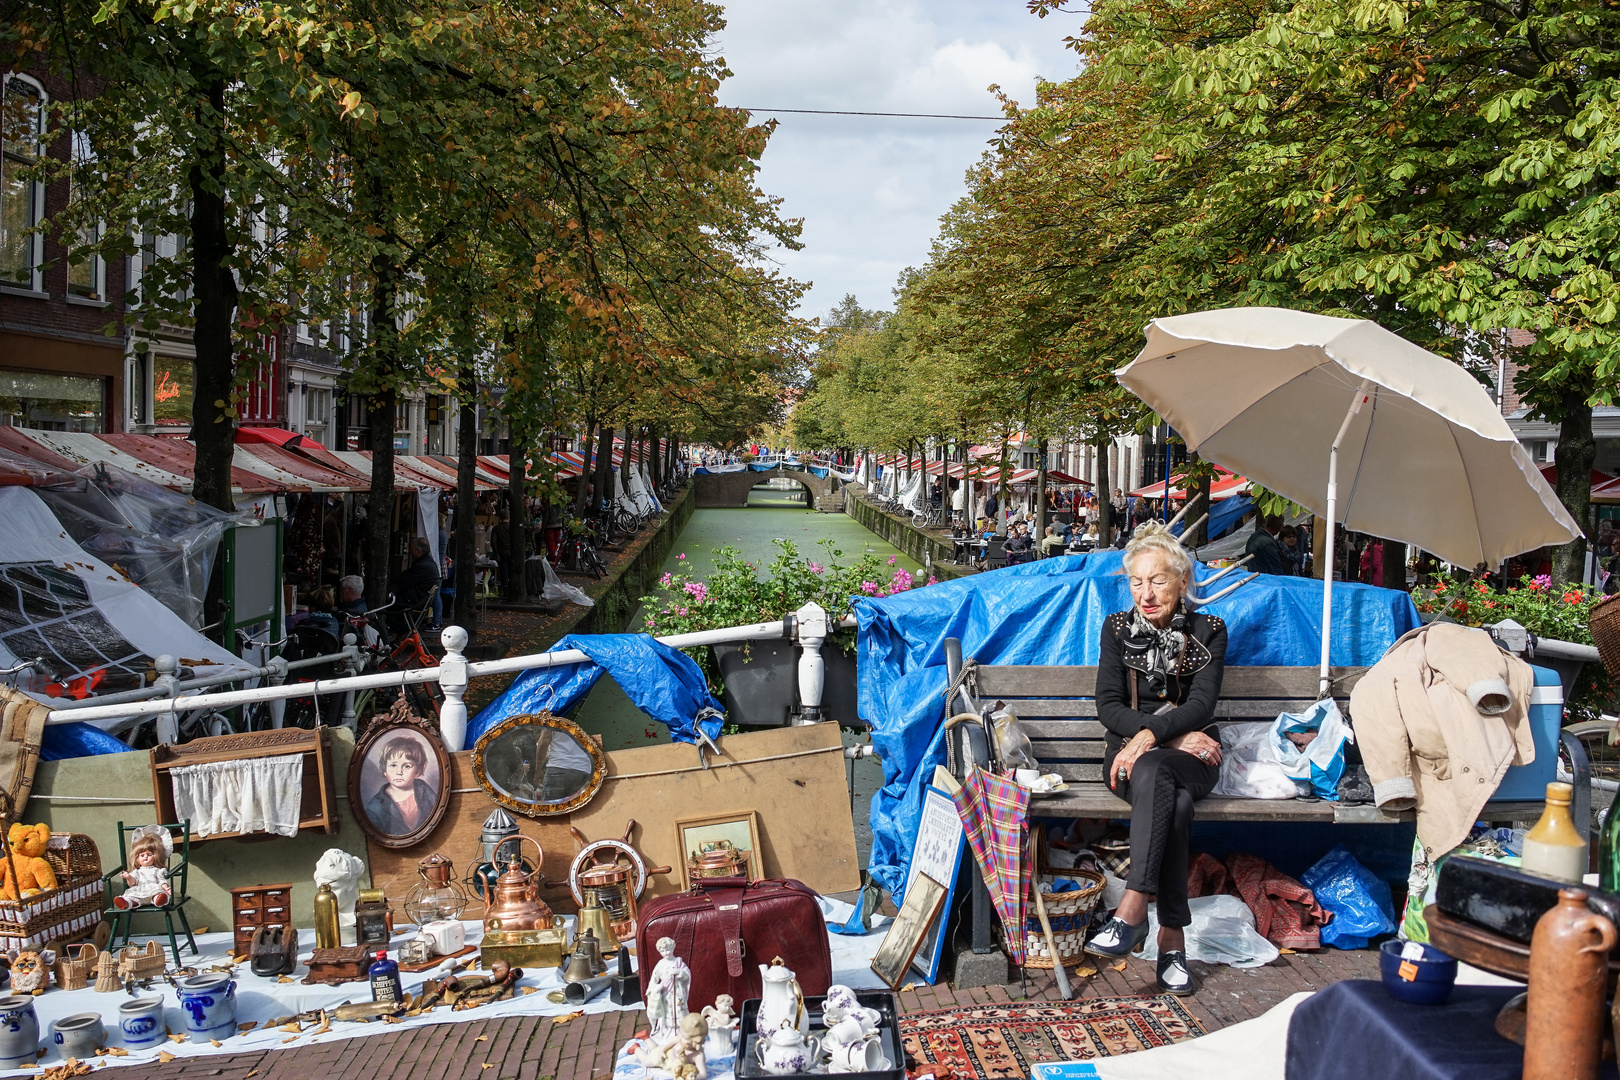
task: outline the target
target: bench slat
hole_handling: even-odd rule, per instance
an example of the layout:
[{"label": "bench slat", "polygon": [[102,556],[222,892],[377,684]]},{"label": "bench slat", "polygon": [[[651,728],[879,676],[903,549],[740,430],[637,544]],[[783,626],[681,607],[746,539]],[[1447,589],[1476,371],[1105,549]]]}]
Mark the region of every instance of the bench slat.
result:
[{"label": "bench slat", "polygon": [[1089,740],[1074,739],[1058,740],[1047,740],[1031,739],[1031,746],[1036,758],[1044,766],[1050,761],[1102,760],[1105,752],[1105,744],[1101,739]]},{"label": "bench slat", "polygon": [[[1095,692],[1096,666],[990,665],[976,669],[980,698],[1009,697],[1089,697]],[[1240,698],[1314,698],[1317,686],[1317,670],[1306,667],[1255,666],[1230,666],[1223,673],[1222,696]],[[1367,669],[1354,667],[1337,667],[1330,670],[1335,696],[1347,695]]]},{"label": "bench slat", "polygon": [[[1215,713],[1216,717],[1261,718],[1273,719],[1282,712],[1300,713],[1309,708],[1315,699],[1223,699],[1217,701]],[[1093,717],[1097,714],[1094,699],[1022,700],[1001,698],[1009,703],[1020,719],[1049,717],[1054,718],[1072,718]]]}]

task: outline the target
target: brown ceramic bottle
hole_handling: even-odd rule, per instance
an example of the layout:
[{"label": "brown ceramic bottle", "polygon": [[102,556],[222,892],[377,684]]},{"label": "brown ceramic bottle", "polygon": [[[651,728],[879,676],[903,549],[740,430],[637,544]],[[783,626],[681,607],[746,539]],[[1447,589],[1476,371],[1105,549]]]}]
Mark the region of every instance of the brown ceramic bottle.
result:
[{"label": "brown ceramic bottle", "polygon": [[1568,888],[1559,891],[1559,902],[1538,920],[1531,943],[1523,1080],[1595,1080],[1598,1074],[1602,1042],[1608,953],[1616,943],[1616,927],[1610,920],[1589,910],[1584,890]]}]

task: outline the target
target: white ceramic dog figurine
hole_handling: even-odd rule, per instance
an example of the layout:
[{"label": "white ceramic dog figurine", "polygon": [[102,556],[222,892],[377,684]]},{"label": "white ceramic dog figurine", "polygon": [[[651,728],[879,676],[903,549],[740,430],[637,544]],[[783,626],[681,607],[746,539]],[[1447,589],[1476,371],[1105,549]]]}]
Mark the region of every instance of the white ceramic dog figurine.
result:
[{"label": "white ceramic dog figurine", "polygon": [[313,879],[317,888],[322,884],[329,884],[336,896],[339,916],[340,941],[344,946],[357,944],[355,907],[358,895],[360,877],[365,871],[365,861],[341,849],[333,848],[326,851],[317,863]]}]

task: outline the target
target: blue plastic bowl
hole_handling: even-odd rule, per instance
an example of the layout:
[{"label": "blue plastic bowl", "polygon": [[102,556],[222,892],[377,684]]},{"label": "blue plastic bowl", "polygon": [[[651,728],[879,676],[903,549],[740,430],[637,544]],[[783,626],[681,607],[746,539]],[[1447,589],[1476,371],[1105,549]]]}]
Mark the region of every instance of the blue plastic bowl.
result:
[{"label": "blue plastic bowl", "polygon": [[1402,962],[1401,952],[1406,943],[1396,940],[1383,942],[1380,951],[1380,965],[1383,985],[1388,993],[1400,1002],[1418,1005],[1437,1005],[1445,1003],[1452,993],[1457,973],[1458,962],[1453,958],[1430,945],[1423,945],[1423,958],[1412,961],[1417,967],[1416,978],[1411,981],[1402,978],[1399,972]]}]

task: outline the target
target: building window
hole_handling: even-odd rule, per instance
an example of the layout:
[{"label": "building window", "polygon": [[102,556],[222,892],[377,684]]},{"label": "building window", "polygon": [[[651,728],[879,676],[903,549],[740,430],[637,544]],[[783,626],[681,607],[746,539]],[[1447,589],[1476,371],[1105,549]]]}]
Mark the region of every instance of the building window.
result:
[{"label": "building window", "polygon": [[103,433],[104,395],[104,380],[96,378],[0,370],[0,424],[11,427],[45,430]]},{"label": "building window", "polygon": [[304,413],[303,434],[324,446],[328,445],[327,434],[332,408],[332,392],[328,389],[313,387],[306,385],[304,389]]},{"label": "building window", "polygon": [[34,231],[43,215],[44,185],[26,177],[23,173],[36,162],[44,129],[46,97],[40,85],[25,77],[16,75],[5,78],[3,99],[0,103],[0,284],[37,291],[41,289],[42,237]]},{"label": "building window", "polygon": [[159,428],[191,428],[194,391],[194,366],[192,361],[159,355],[153,357],[151,362],[152,378],[153,424]]},{"label": "building window", "polygon": [[[75,251],[69,256],[67,279],[69,296],[97,302],[106,300],[105,261],[99,253],[81,250],[100,243],[102,228],[97,225],[82,228],[78,233]],[[81,167],[87,170],[93,165],[95,158],[86,133],[74,131],[72,135],[72,151],[75,177],[70,181],[70,202],[77,196],[82,186],[78,179],[78,171]]]},{"label": "building window", "polygon": [[154,276],[154,268],[160,263],[164,264],[164,274],[176,287],[168,293],[170,299],[182,304],[190,299],[190,280],[180,262],[186,248],[185,238],[176,234],[138,233],[136,237],[136,252],[129,257],[126,278],[126,304],[133,308],[142,303],[142,287],[155,288],[161,286]]}]

